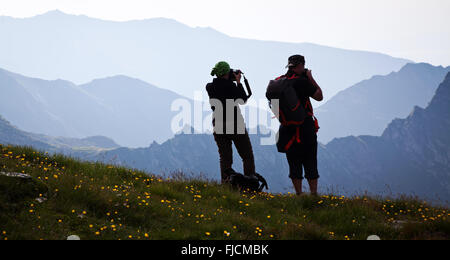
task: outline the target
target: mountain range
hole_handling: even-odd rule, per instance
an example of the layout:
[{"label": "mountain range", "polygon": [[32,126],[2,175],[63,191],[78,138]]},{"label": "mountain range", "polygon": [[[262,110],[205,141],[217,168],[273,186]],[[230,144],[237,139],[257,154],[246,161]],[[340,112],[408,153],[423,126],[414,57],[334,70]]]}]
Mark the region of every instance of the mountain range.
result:
[{"label": "mountain range", "polygon": [[[335,139],[326,145],[320,144],[318,153],[322,187],[338,193],[351,194],[366,192],[377,194],[414,194],[426,198],[450,200],[450,152],[448,148],[450,143],[449,135],[450,123],[450,72],[440,85],[426,109],[416,106],[407,118],[393,120],[381,136],[353,136]],[[128,166],[159,174],[181,172],[185,175],[196,177],[200,175],[209,179],[218,179],[219,166],[217,148],[211,135],[201,134],[191,135],[182,133],[161,144],[155,142],[147,148],[120,148],[111,140],[101,136],[84,139],[53,137],[21,131],[1,117],[0,124],[0,144],[29,145],[45,151],[62,153],[87,160],[100,161]],[[276,147],[260,145],[262,134],[250,135],[254,148],[257,171],[268,179],[272,192],[286,192],[292,190],[287,176],[288,168],[284,156],[276,151]],[[241,172],[240,159],[235,150],[235,169]],[[26,106],[30,103],[22,103]]]},{"label": "mountain range", "polygon": [[[326,145],[320,144],[318,156],[322,187],[338,193],[359,194],[366,192],[379,195],[387,195],[412,194],[425,198],[444,201],[450,200],[450,122],[450,72],[436,91],[432,100],[426,109],[415,107],[410,115],[404,119],[397,119],[391,122],[382,136],[354,136],[335,139]],[[185,135],[181,134],[162,144],[154,144],[147,148],[135,149],[122,148],[101,153],[95,158],[106,162],[129,166],[151,172],[163,173],[182,172],[211,179],[218,179],[219,173],[218,151],[211,135]],[[274,146],[259,146],[261,135],[252,135],[257,170],[269,180],[272,192],[285,192],[291,190],[288,178],[288,168],[283,155],[278,154]],[[240,161],[235,150],[235,168],[241,171]]]},{"label": "mountain range", "polygon": [[68,153],[81,157],[85,155],[98,152],[102,150],[113,149],[119,148],[119,146],[111,139],[101,136],[94,136],[82,139],[59,137],[54,137],[22,131],[0,116],[0,144],[9,145],[29,146],[47,152]]},{"label": "mountain range", "polygon": [[450,71],[450,67],[434,66],[424,63],[415,64],[411,63],[404,66],[400,71],[391,73],[385,76],[377,75],[340,92],[323,105],[317,108],[315,112],[321,126],[319,137],[320,142],[327,143],[333,139],[339,137],[365,135],[380,136],[391,121],[397,118],[403,118],[407,117],[415,106],[425,107],[432,99],[440,82],[442,82],[446,75]]},{"label": "mountain range", "polygon": [[23,146],[31,146],[37,149],[46,150],[50,149],[51,147],[48,143],[42,142],[31,137],[27,133],[20,130],[15,127],[2,117],[0,115],[0,144],[11,144]]},{"label": "mountain range", "polygon": [[20,19],[4,16],[0,16],[0,34],[4,36],[0,42],[0,67],[25,75],[49,80],[64,79],[80,85],[98,78],[105,78],[115,75],[126,75],[144,80],[162,88],[170,90],[190,98],[194,97],[194,91],[203,91],[206,83],[210,81],[210,72],[215,63],[221,60],[228,60],[232,67],[242,69],[249,79],[256,99],[265,99],[264,93],[269,80],[285,73],[285,65],[290,54],[305,54],[308,68],[312,69],[319,83],[324,87],[326,100],[350,86],[375,75],[384,75],[398,70],[410,61],[378,53],[340,49],[308,43],[289,43],[253,40],[230,37],[211,28],[192,28],[174,20],[161,18],[120,22],[100,20],[81,15],[70,15],[56,10],[37,16]]},{"label": "mountain range", "polygon": [[[175,100],[182,100],[190,106],[192,119],[195,115],[193,104],[207,106],[167,90],[159,88],[140,80],[124,76],[117,76],[95,80],[83,85],[76,85],[71,82],[62,80],[50,81],[27,77],[0,69],[0,115],[24,131],[52,136],[60,136],[79,139],[91,136],[108,136],[124,147],[146,147],[155,141],[161,143],[173,137],[176,131],[171,128],[172,121],[179,111],[172,111],[171,106]],[[319,137],[320,142],[327,143],[334,138],[352,135],[380,135],[393,119],[406,117],[414,106],[425,106],[431,99],[438,85],[450,68],[437,67],[427,64],[407,64],[398,72],[394,72],[386,76],[375,76],[341,92],[325,104],[315,110],[321,126]],[[255,107],[243,106],[243,112],[247,122],[253,122],[249,118],[249,110]],[[195,125],[191,122],[182,122],[186,125]],[[209,112],[203,112],[204,119]],[[263,108],[258,111],[264,114]],[[248,126],[254,128],[257,124]]]},{"label": "mountain range", "polygon": [[146,146],[155,141],[162,142],[172,137],[171,120],[179,112],[170,110],[172,102],[178,99],[182,99],[189,103],[194,102],[173,92],[159,88],[139,80],[123,76],[118,76],[95,80],[87,84],[78,86],[71,82],[62,80],[50,81],[35,78],[31,78],[0,69],[0,114],[9,121],[25,131],[53,136],[60,136],[76,138],[82,138],[101,135],[112,138],[122,146],[135,147]]}]

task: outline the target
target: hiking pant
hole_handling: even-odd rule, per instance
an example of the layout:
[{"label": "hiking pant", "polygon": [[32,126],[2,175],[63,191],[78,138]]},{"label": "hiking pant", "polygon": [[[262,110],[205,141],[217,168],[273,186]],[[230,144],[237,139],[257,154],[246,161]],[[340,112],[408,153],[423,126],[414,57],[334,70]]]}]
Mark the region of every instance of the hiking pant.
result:
[{"label": "hiking pant", "polygon": [[298,144],[296,144],[290,149],[286,155],[289,166],[290,175],[288,176],[292,179],[304,179],[303,174],[303,167],[305,172],[305,178],[308,180],[315,180],[320,177],[318,172],[317,161],[317,142],[316,140],[313,142]]},{"label": "hiking pant", "polygon": [[235,134],[231,135],[219,134],[214,134],[214,138],[217,144],[220,157],[220,161],[221,177],[223,183],[226,177],[225,175],[225,171],[232,168],[233,160],[233,153],[232,144],[234,143],[237,150],[239,154],[243,161],[244,175],[249,176],[255,174],[255,165],[253,151],[249,136],[247,131],[243,134]]}]

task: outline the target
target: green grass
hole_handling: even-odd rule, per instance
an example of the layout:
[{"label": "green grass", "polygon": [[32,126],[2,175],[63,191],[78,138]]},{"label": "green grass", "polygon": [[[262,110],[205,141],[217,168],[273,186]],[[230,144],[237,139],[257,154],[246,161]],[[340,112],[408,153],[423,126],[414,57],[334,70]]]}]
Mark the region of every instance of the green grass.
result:
[{"label": "green grass", "polygon": [[[167,239],[188,240],[205,239],[256,240],[289,239],[352,240],[365,239],[370,235],[376,234],[383,239],[450,239],[449,209],[432,207],[412,199],[399,199],[395,200],[361,197],[347,198],[330,195],[318,197],[286,195],[262,193],[258,194],[242,193],[216,183],[197,180],[163,179],[130,169],[96,163],[85,163],[59,155],[50,156],[25,147],[0,146],[0,171],[26,173],[38,180],[35,189],[25,187],[10,189],[4,178],[0,178],[0,240],[40,239],[49,240],[65,239],[70,235],[79,235],[83,240],[94,239]],[[39,197],[46,197],[47,201],[40,203],[35,200]]]}]

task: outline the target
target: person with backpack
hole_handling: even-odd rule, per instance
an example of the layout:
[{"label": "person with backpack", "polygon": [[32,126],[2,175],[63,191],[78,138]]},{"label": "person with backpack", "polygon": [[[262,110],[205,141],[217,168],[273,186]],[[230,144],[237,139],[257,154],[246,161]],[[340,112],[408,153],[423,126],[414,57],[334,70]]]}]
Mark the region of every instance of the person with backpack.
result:
[{"label": "person with backpack", "polygon": [[242,75],[240,71],[233,71],[227,62],[222,61],[216,64],[211,73],[211,76],[216,76],[211,83],[207,84],[206,89],[210,99],[210,102],[213,113],[214,138],[218,147],[220,158],[221,179],[223,184],[229,182],[230,172],[235,173],[232,169],[233,159],[233,155],[232,144],[234,144],[243,161],[244,174],[249,177],[256,176],[254,156],[252,146],[239,105],[244,105],[247,101],[249,97],[246,93],[241,82]]},{"label": "person with backpack", "polygon": [[[266,96],[271,103],[272,110],[280,121],[280,129],[278,133],[277,147],[279,152],[285,153],[289,165],[290,177],[296,192],[299,196],[303,193],[302,184],[304,177],[308,180],[311,194],[317,195],[319,174],[317,167],[317,134],[319,127],[318,122],[314,115],[313,107],[310,101],[311,97],[318,101],[323,101],[323,95],[322,90],[313,77],[311,70],[305,69],[305,58],[300,55],[295,55],[288,58],[287,73],[270,82],[266,94]],[[303,168],[305,173],[303,178]]]}]

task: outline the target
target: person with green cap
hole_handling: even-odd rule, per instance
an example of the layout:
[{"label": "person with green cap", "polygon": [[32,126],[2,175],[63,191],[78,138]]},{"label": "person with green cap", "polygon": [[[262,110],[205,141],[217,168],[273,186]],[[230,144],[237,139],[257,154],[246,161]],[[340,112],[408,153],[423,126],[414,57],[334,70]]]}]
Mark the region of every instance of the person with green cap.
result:
[{"label": "person with green cap", "polygon": [[213,111],[213,116],[214,138],[217,144],[220,157],[221,180],[223,184],[227,182],[227,177],[226,172],[232,169],[233,159],[233,155],[232,144],[234,144],[243,161],[244,174],[247,176],[255,176],[255,165],[253,151],[251,143],[239,105],[243,105],[248,101],[248,97],[241,82],[241,72],[237,72],[232,71],[229,64],[225,60],[217,63],[211,72],[211,76],[216,76],[211,83],[208,83],[206,87],[210,100],[211,107]]}]

